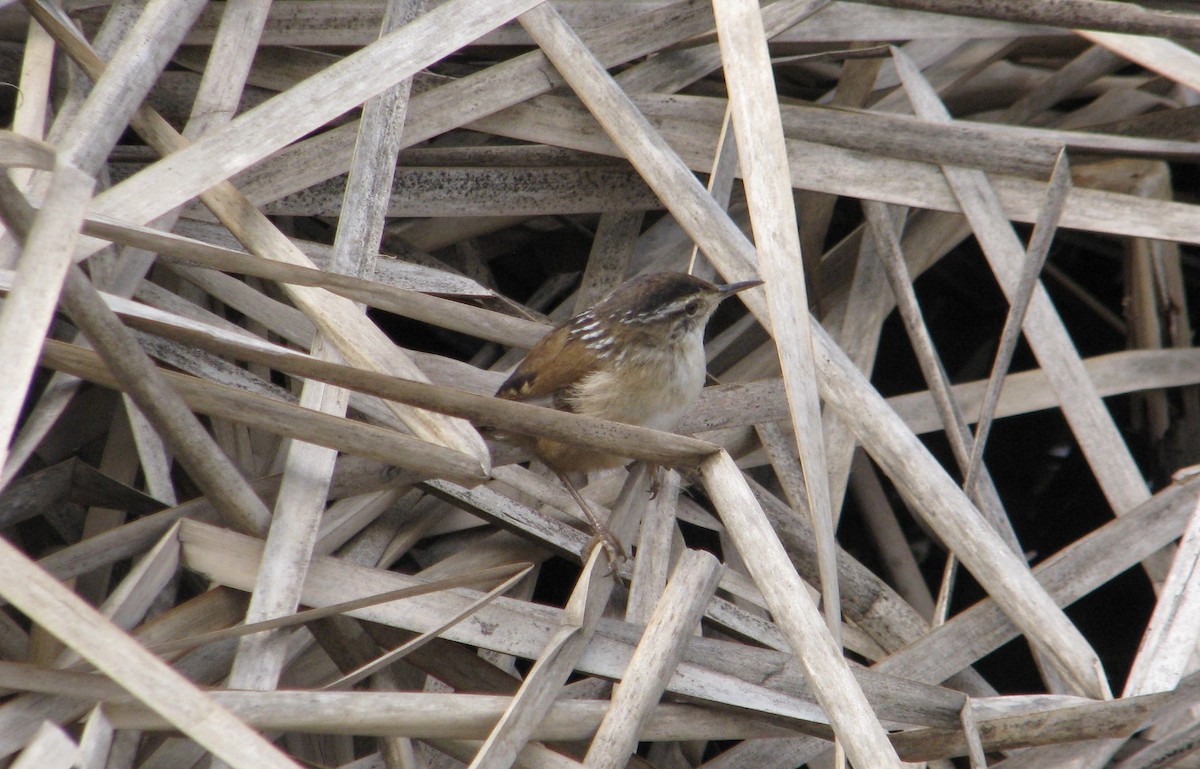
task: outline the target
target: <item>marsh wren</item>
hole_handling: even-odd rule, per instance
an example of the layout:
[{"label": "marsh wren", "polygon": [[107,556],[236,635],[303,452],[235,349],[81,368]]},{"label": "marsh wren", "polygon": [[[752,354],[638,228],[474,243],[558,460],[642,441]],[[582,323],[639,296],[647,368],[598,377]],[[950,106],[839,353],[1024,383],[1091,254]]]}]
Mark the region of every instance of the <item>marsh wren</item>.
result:
[{"label": "marsh wren", "polygon": [[[760,280],[718,285],[680,272],[641,275],[620,285],[599,302],[549,332],[532,349],[497,391],[497,397],[536,404],[585,415],[670,431],[700,393],[705,380],[704,328],[720,301],[736,293],[762,284]],[[529,445],[533,454],[556,473],[583,511],[614,565],[620,548],[587,505],[567,474],[619,467],[630,458],[546,439],[536,439]]]}]

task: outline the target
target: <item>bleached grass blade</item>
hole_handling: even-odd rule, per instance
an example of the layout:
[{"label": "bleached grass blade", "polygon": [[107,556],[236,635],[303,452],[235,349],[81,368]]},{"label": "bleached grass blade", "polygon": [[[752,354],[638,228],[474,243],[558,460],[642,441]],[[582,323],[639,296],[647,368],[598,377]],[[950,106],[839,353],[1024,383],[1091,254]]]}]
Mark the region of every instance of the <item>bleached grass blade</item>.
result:
[{"label": "bleached grass blade", "polygon": [[[1200,734],[1200,726],[1182,729],[1154,740],[1113,764],[1114,769],[1150,769],[1154,767],[1168,766],[1173,763],[1180,765],[1200,748],[1197,739]],[[1120,747],[1121,740],[1112,741],[1115,747]]]},{"label": "bleached grass blade", "polygon": [[889,583],[895,585],[898,593],[926,620],[933,618],[934,606],[932,597],[911,548],[885,492],[865,454],[855,453],[849,481],[849,486],[876,547],[880,552]]},{"label": "bleached grass blade", "polygon": [[3,380],[0,384],[0,466],[4,463],[36,366],[37,357],[57,307],[60,290],[78,238],[84,212],[90,200],[95,179],[74,166],[59,159],[55,166],[41,211],[30,220],[17,224],[13,218],[29,219],[23,196],[6,174],[0,173],[0,219],[4,219],[11,229],[23,232],[24,245],[14,279],[20,282],[20,289],[10,293],[0,310],[0,358],[5,361]]},{"label": "bleached grass blade", "polygon": [[[260,729],[318,733],[407,736],[433,740],[450,738],[480,739],[505,710],[510,697],[484,694],[416,692],[247,692],[215,691],[212,697]],[[646,741],[780,737],[795,734],[787,728],[732,713],[686,704],[666,703],[655,706],[637,738]],[[535,726],[534,739],[549,741],[581,741],[595,731],[609,705],[603,700],[561,699],[553,704],[544,720]],[[113,705],[109,709],[115,726],[121,729],[165,730],[170,726],[160,717],[136,705]],[[558,763],[527,763],[523,756],[517,765],[577,769],[581,764],[565,757]]]},{"label": "bleached grass blade", "polygon": [[[469,490],[436,480],[428,483],[428,488],[451,502],[466,506],[468,510],[493,522],[505,529],[513,531],[551,551],[560,553],[574,560],[586,562],[589,549],[589,537],[577,528],[563,521],[548,517],[489,487],[481,487]],[[547,501],[579,523],[586,520],[573,499],[553,488],[549,501],[543,494],[542,501]],[[607,511],[593,502],[591,507],[595,513],[603,518]],[[502,470],[501,478],[509,478],[513,473]],[[628,568],[623,563],[618,569]]]},{"label": "bleached grass blade", "polygon": [[262,502],[250,489],[243,477],[200,424],[177,393],[172,390],[142,349],[130,330],[122,325],[78,266],[73,266],[68,270],[63,297],[64,307],[89,340],[99,351],[123,390],[127,391],[151,421],[198,483],[212,497],[229,520],[246,531],[261,532],[267,529],[269,514]]},{"label": "bleached grass blade", "polygon": [[[1089,593],[1179,536],[1195,508],[1197,484],[1193,482],[1168,488],[1126,516],[1114,520],[1046,560],[1034,570],[1038,578],[1059,604],[1066,605]],[[902,675],[911,680],[942,681],[1019,635],[1017,630],[992,598],[987,598],[874,666],[874,670]],[[777,741],[764,753],[749,746],[737,746],[710,763],[716,769],[730,769],[751,765],[794,766],[812,759],[823,750],[815,739]],[[1128,733],[1128,726],[1122,725],[1120,733]],[[1129,700],[1115,700],[1112,704],[1119,705]]]},{"label": "bleached grass blade", "polygon": [[245,2],[227,4],[223,10],[215,39],[209,52],[208,60],[183,134],[190,139],[196,139],[228,123],[237,111],[271,6],[270,0],[253,0]]},{"label": "bleached grass blade", "polygon": [[[725,643],[711,649],[709,640],[695,637],[691,642],[708,650],[697,655],[689,653],[668,685],[670,692],[765,712],[789,719],[822,723],[826,721],[820,707],[794,694],[803,684],[802,675],[785,672],[781,679],[777,668],[789,655],[758,650],[746,654],[742,646],[736,655]],[[561,610],[501,597],[478,611],[479,622],[461,623],[445,633],[448,639],[530,659],[538,657],[561,622]],[[244,589],[253,584],[254,566],[261,550],[261,542],[208,525],[185,521],[181,532],[185,565],[227,586]],[[374,595],[380,587],[407,587],[417,583],[416,577],[357,567],[335,558],[315,559],[306,581],[304,604],[318,606],[340,602],[348,595]],[[455,611],[472,599],[468,596],[452,592],[440,594],[438,601],[418,598],[400,609],[384,605],[354,611],[352,616],[420,632],[442,624],[447,611]],[[637,635],[620,632],[617,637],[607,634],[594,636],[590,648],[577,665],[580,672],[616,679],[626,667]],[[950,698],[955,702],[950,718],[961,708],[961,698]],[[767,680],[776,688],[766,688],[752,681]],[[881,696],[894,679],[877,688]],[[772,669],[776,675],[761,676]],[[954,723],[939,717],[941,724]]]},{"label": "bleached grass blade", "polygon": [[549,329],[544,324],[365,279],[298,265],[264,260],[250,254],[178,235],[116,221],[105,217],[91,217],[84,222],[84,232],[95,237],[156,252],[162,260],[183,265],[190,264],[304,286],[318,286],[355,301],[418,320],[505,344],[529,347]]},{"label": "bleached grass blade", "polygon": [[[346,358],[367,368],[387,371],[399,376],[422,378],[420,370],[383,335],[352,303],[318,290],[291,287],[290,297],[306,311],[337,346]],[[252,244],[250,250],[261,256],[310,267],[311,262],[229,183],[221,183],[200,196],[216,212],[239,238]],[[470,425],[417,411],[397,407],[397,416],[418,435],[436,443],[460,449],[479,458],[481,473],[486,472],[489,458],[482,440]],[[143,108],[135,118],[134,125],[155,149],[174,158],[190,145],[151,109]],[[81,66],[95,76],[104,70],[104,62],[70,25],[61,25],[51,30]],[[403,37],[404,29],[384,39]],[[157,194],[143,195],[142,200],[157,199]],[[169,206],[146,217],[151,218],[173,207]]]},{"label": "bleached grass blade", "polygon": [[847,754],[855,765],[876,767],[899,766],[900,762],[882,730],[821,619],[820,613],[732,458],[723,450],[706,459],[701,468],[705,486],[738,550],[746,556],[746,565],[794,650],[819,701],[828,714],[838,737],[845,745]]},{"label": "bleached grass blade", "polygon": [[156,545],[134,564],[130,571],[100,607],[101,613],[118,627],[129,630],[142,620],[153,601],[179,570],[179,544],[176,528],[166,532]]},{"label": "bleached grass blade", "polygon": [[1067,0],[1051,4],[979,5],[969,0],[864,0],[869,3],[917,10],[1058,27],[1107,30],[1147,35],[1194,37],[1200,35],[1200,21],[1192,15],[1121,3],[1097,2],[1093,0]]},{"label": "bleached grass blade", "polygon": [[[883,323],[892,306],[881,259],[875,250],[873,238],[863,237],[859,246],[857,258],[844,304],[845,308],[840,324],[834,327],[833,336],[850,361],[868,376],[873,368]],[[850,473],[857,441],[856,437],[834,410],[828,409],[824,416],[824,430],[831,491],[831,504],[839,521],[844,507],[845,492]],[[893,223],[893,227],[902,228],[903,220]],[[892,211],[899,213],[902,209],[892,207]]]},{"label": "bleached grass blade", "polygon": [[[1063,411],[1099,483],[1117,515],[1144,501],[1149,493],[1145,483],[1112,419],[1083,368],[1077,351],[1044,289],[1035,289],[1025,322],[1029,341],[1060,397]],[[1016,287],[1024,252],[1001,208],[989,181],[979,172],[946,166],[943,170],[969,221],[1004,291],[1009,295]],[[949,119],[946,110],[914,65],[900,52],[893,48],[893,55],[917,114],[926,119],[943,122]]]},{"label": "bleached grass blade", "polygon": [[[1168,350],[1127,350],[1095,356],[1084,361],[1085,370],[1102,397],[1167,387],[1184,387],[1200,383],[1200,352],[1192,347]],[[765,379],[754,383],[708,387],[693,411],[680,422],[680,432],[700,434],[716,443],[741,440],[727,431],[749,427],[760,421],[785,419],[786,403],[780,380]],[[1006,376],[996,410],[997,416],[1014,416],[1057,407],[1058,399],[1040,367]],[[928,389],[890,397],[885,400],[913,433],[923,434],[942,430],[942,423]],[[954,396],[968,414],[978,413],[988,382],[980,380],[954,385]]]},{"label": "bleached grass blade", "polygon": [[[1039,582],[1058,604],[1067,605],[1099,587],[1159,548],[1179,537],[1195,507],[1197,487],[1193,484],[1169,487],[1125,517],[1115,519],[1042,562],[1033,571]],[[917,680],[940,680],[992,651],[1015,636],[1017,631],[1003,615],[993,596],[950,619],[942,626],[882,663],[876,668],[901,674]]]},{"label": "bleached grass blade", "polygon": [[[54,41],[35,20],[30,19],[26,37],[19,84],[22,98],[18,99],[13,111],[12,130],[17,135],[36,140],[44,138],[50,102],[50,93],[54,60]],[[13,174],[13,179],[17,186],[24,189],[32,174],[31,169],[19,168]],[[11,157],[6,150],[0,148],[0,157]],[[0,135],[0,144],[5,140]]]},{"label": "bleached grass blade", "polygon": [[[535,50],[413,97],[404,143],[413,145],[561,86],[561,79],[542,53]],[[670,46],[711,29],[711,12],[707,3],[682,3],[623,18],[601,28],[583,31],[584,40],[610,67]],[[352,125],[335,128],[315,138],[299,142],[267,160],[251,172],[244,189],[251,198],[273,200],[348,171],[354,132]]]},{"label": "bleached grass blade", "polygon": [[765,290],[794,433],[803,474],[807,505],[817,539],[823,607],[831,635],[840,646],[841,604],[838,592],[833,526],[809,308],[807,301],[808,294],[780,111],[767,43],[758,4],[739,0],[716,0],[714,10],[726,81],[730,93],[729,110],[737,137],[737,147],[754,235],[759,271],[766,282]]},{"label": "bleached grass blade", "polygon": [[[921,158],[927,162],[968,167],[989,172],[1016,176],[1049,175],[1059,148],[1125,156],[1144,156],[1164,160],[1186,160],[1196,158],[1197,148],[1192,143],[1163,139],[1159,140],[1077,130],[1040,128],[959,120],[953,120],[945,124],[932,124],[911,116],[886,114],[868,110],[832,109],[790,104],[781,107],[786,135],[790,138],[869,152],[894,159]],[[712,102],[711,97],[677,97],[680,105],[703,106]],[[704,110],[709,113],[716,109],[715,105]],[[646,102],[656,98],[647,94]]]},{"label": "bleached grass blade", "polygon": [[20,135],[11,131],[0,131],[0,167],[18,169],[22,168],[53,171],[56,161],[56,151],[53,146],[37,139]]},{"label": "bleached grass blade", "polygon": [[[412,467],[420,473],[448,477],[476,478],[473,461],[457,452],[424,442],[395,431],[318,412],[235,388],[172,372],[155,369],[169,391],[189,409],[254,426],[267,431],[300,439],[385,462]],[[125,387],[124,383],[112,374],[91,351],[48,339],[42,358],[46,365],[112,388]],[[264,506],[262,510],[262,528],[265,533],[269,517]]]},{"label": "bleached grass blade", "polygon": [[499,0],[482,7],[466,0],[452,0],[418,17],[411,23],[342,60],[247,113],[113,188],[93,210],[120,214],[135,221],[147,221],[187,201],[379,93],[476,39],[480,35],[528,9],[537,0]]},{"label": "bleached grass blade", "polygon": [[[732,116],[727,108],[717,140],[717,150],[714,156],[706,188],[710,194],[722,209],[728,210],[734,181],[738,175],[738,161],[736,137],[733,131]],[[694,242],[686,273],[697,274],[695,269],[699,248]]]},{"label": "bleached grass blade", "polygon": [[340,499],[330,505],[322,519],[314,552],[323,555],[339,551],[347,542],[356,538],[378,521],[382,527],[381,516],[386,521],[392,517],[389,513],[397,508],[410,490],[408,484],[397,484],[391,487]]},{"label": "bleached grass blade", "polygon": [[1200,638],[1200,524],[1200,504],[1198,504],[1183,534],[1170,569],[1164,582],[1132,666],[1122,696],[1129,697],[1175,689],[1186,672]]},{"label": "bleached grass blade", "polygon": [[341,615],[354,610],[451,589],[491,583],[499,579],[506,585],[515,574],[520,576],[527,572],[530,564],[519,564],[512,566],[497,567],[362,598],[298,612],[294,614],[209,632],[151,646],[151,650],[160,655],[259,632],[296,626],[328,617]]},{"label": "bleached grass blade", "polygon": [[1098,661],[1088,642],[1032,577],[1027,567],[987,525],[980,525],[979,514],[958,486],[943,472],[921,444],[824,333],[817,333],[822,350],[819,359],[825,400],[841,414],[882,469],[914,499],[924,503],[916,510],[963,562],[1022,630],[1052,651],[1076,687],[1100,698],[1108,691]]},{"label": "bleached grass blade", "polygon": [[[557,159],[542,166],[529,166],[484,168],[456,163],[429,166],[417,165],[398,169],[385,212],[388,217],[425,217],[448,218],[450,222],[411,223],[406,230],[430,233],[441,229],[450,242],[459,242],[457,238],[481,235],[504,228],[531,216],[635,211],[659,207],[656,197],[637,176],[621,164],[574,163]],[[340,178],[312,186],[295,195],[261,204],[264,212],[270,215],[303,216],[335,216],[341,211],[346,181]],[[457,236],[452,229],[454,217],[460,217],[466,230]],[[479,187],[489,190],[486,196],[479,195]]]},{"label": "bleached grass blade", "polygon": [[[1059,702],[1046,702],[1040,706],[1026,707],[1021,703],[1013,703],[1012,714],[992,713],[985,717],[977,711],[973,720],[977,731],[974,740],[982,751],[997,752],[1032,746],[1050,746],[1050,752],[1041,747],[1010,753],[1010,760],[991,764],[997,767],[1047,768],[1056,767],[1080,767],[1069,754],[1097,744],[1096,739],[1127,735],[1165,700],[1163,694],[1100,702],[1064,698]],[[909,760],[933,760],[974,754],[972,740],[961,731],[916,729],[897,737],[897,747]],[[972,708],[979,712],[979,701],[973,700]],[[997,699],[1022,699],[1015,696]],[[1000,707],[1006,703],[992,702]],[[1140,768],[1149,765],[1133,764]]]},{"label": "bleached grass blade", "polygon": [[967,742],[971,769],[986,769],[988,765],[975,717],[972,699],[968,699],[962,710],[962,730]]},{"label": "bleached grass blade", "polygon": [[[536,727],[553,705],[567,679],[584,653],[594,633],[615,584],[614,565],[610,564],[604,549],[597,540],[584,560],[584,567],[564,610],[559,624],[527,674],[503,715],[493,728],[470,764],[470,769],[504,769],[512,765],[519,751],[530,739]],[[628,522],[620,516],[628,516],[632,508],[630,504],[617,504],[606,525],[618,538]],[[644,473],[634,473],[626,485],[628,490],[639,485]]]},{"label": "bleached grass blade", "polygon": [[680,559],[647,624],[646,629],[612,698],[609,708],[592,741],[584,761],[585,765],[605,769],[622,769],[636,749],[643,724],[653,711],[682,653],[686,641],[698,624],[721,576],[722,567],[715,557],[703,551],[687,550]]},{"label": "bleached grass blade", "polygon": [[943,567],[932,618],[933,627],[944,625],[949,614],[953,591],[957,579],[958,563],[957,558],[952,551],[948,555]]},{"label": "bleached grass blade", "polygon": [[[247,612],[247,622],[251,623],[295,612],[304,576],[315,546],[337,452],[321,445],[292,441],[285,450],[283,478],[265,544],[263,561]],[[332,271],[356,275],[373,273],[373,261],[367,256],[378,251],[411,81],[411,77],[366,102],[335,240]],[[282,633],[266,632],[241,638],[228,681],[229,688],[265,690],[275,688],[286,661],[288,636]],[[349,391],[315,380],[305,380],[300,393],[300,405],[338,418],[345,416],[349,406]],[[411,0],[395,0],[386,6],[381,35],[393,31],[416,16],[416,3]],[[335,346],[322,334],[315,339],[311,352],[317,359],[341,360]]]},{"label": "bleached grass blade", "polygon": [[[948,375],[938,354],[920,308],[900,244],[893,230],[890,216],[885,205],[874,201],[862,201],[869,228],[890,284],[896,305],[925,380],[933,397],[960,472],[966,474],[973,449],[972,436],[963,410],[953,397]],[[1021,548],[990,476],[985,473],[982,478],[983,482],[974,493],[964,485],[964,490],[977,505],[987,521],[1006,541],[1015,554],[1021,555]],[[943,579],[943,585],[948,586],[948,581]]]},{"label": "bleached grass blade", "polygon": [[[132,115],[142,102],[178,44],[204,5],[203,0],[152,0],[145,7],[113,55],[111,63],[103,75],[97,78],[82,106],[59,136],[59,151],[66,160],[90,175],[96,174],[126,128]],[[30,0],[47,13],[60,14],[62,10],[42,0]]]},{"label": "bleached grass blade", "polygon": [[[593,117],[600,122],[611,141],[615,142],[683,227],[702,247],[729,281],[753,278],[753,248],[675,153],[570,28],[565,25],[552,7],[542,4],[523,14],[520,20]],[[710,150],[702,162],[707,166],[713,156]],[[755,290],[741,294],[751,302]],[[722,249],[722,253],[710,253],[709,247]]]},{"label": "bleached grass blade", "polygon": [[123,403],[140,462],[140,468],[145,477],[146,487],[151,496],[170,506],[176,505],[178,501],[170,474],[171,466],[171,458],[165,445],[148,421],[127,396],[123,396]]},{"label": "bleached grass blade", "polygon": [[[860,109],[868,103],[884,61],[870,43],[857,43],[845,53],[849,55],[865,55],[871,57],[864,59],[852,58],[842,61],[840,74],[833,90],[817,101],[838,108]],[[814,283],[812,294],[823,298],[825,293],[820,283],[820,256],[824,249],[837,201],[837,197],[813,192],[806,192],[797,197],[801,212],[801,220],[807,224],[801,232],[802,251],[806,261],[806,278]],[[831,504],[836,522],[840,513],[841,493],[831,493]],[[834,466],[833,454],[827,449],[827,465]],[[822,308],[818,307],[815,317],[823,317]],[[836,480],[830,484],[835,488],[840,485]]]},{"label": "bleached grass blade", "polygon": [[97,706],[88,715],[79,743],[79,755],[75,765],[79,769],[104,769],[109,766],[109,756],[114,740],[114,729],[102,706]]},{"label": "bleached grass blade", "polygon": [[676,534],[676,511],[679,501],[681,478],[677,471],[664,469],[657,496],[643,515],[637,541],[637,557],[633,560],[632,573],[626,610],[626,621],[646,625],[666,585],[671,568],[674,541]]},{"label": "bleached grass blade", "polygon": [[[791,138],[787,140],[792,181],[798,188],[941,211],[958,212],[962,209],[938,168],[914,158],[898,159]],[[1076,188],[1071,191],[1063,218],[1063,226],[1091,231],[1196,243],[1200,241],[1194,206],[1171,201],[1152,200],[1098,190]],[[577,104],[552,96],[545,96],[471,123],[469,127],[495,134],[610,155],[619,153],[609,137],[598,135],[591,120]],[[697,124],[692,117],[695,107],[687,102],[673,106],[660,95],[637,96],[633,101],[648,112],[653,108],[657,129],[692,170],[708,171],[717,130],[715,125]],[[1035,222],[1045,190],[1045,183],[1020,177],[998,175],[991,178],[1000,205],[1008,218],[1016,221]]]},{"label": "bleached grass blade", "polygon": [[325,690],[347,689],[369,676],[393,664],[407,655],[441,635],[446,630],[473,615],[477,609],[513,588],[516,584],[533,570],[533,564],[520,564],[517,568],[506,570],[516,572],[471,604],[456,614],[439,627],[423,633],[410,641],[375,660],[321,687]]},{"label": "bleached grass blade", "polygon": [[160,714],[181,731],[237,769],[267,768],[295,769],[296,765],[265,740],[158,658],[145,650],[97,612],[39,568],[6,540],[0,540],[0,594],[37,623],[44,627],[136,697]]},{"label": "bleached grass blade", "polygon": [[[786,431],[777,423],[765,422],[753,426],[758,438],[789,504],[798,514],[807,515],[812,521],[814,513],[809,504],[798,450],[794,439],[795,431]],[[828,568],[828,558],[818,555],[818,561],[822,568]],[[825,547],[829,543],[818,536],[818,540],[823,542],[820,553],[825,553]],[[822,526],[818,530],[825,534],[832,527]],[[827,616],[827,622],[832,618]]]},{"label": "bleached grass blade", "polygon": [[68,769],[73,765],[78,753],[78,747],[58,725],[45,721],[21,754],[12,765],[12,769]]},{"label": "bleached grass blade", "polygon": [[641,211],[606,211],[601,214],[589,254],[586,266],[575,301],[576,312],[580,312],[602,299],[626,278],[639,231],[645,214]]},{"label": "bleached grass blade", "polygon": [[1106,48],[1167,78],[1194,90],[1200,90],[1200,55],[1171,40],[1153,38],[1137,35],[1080,28],[1076,30],[1076,34]]},{"label": "bleached grass blade", "polygon": [[971,494],[982,463],[982,456],[1003,386],[1038,278],[1046,259],[1071,186],[1070,168],[1065,149],[1060,154],[1051,175],[1045,204],[1033,231],[1013,296],[1013,304],[1005,320],[985,395],[979,411],[969,465],[965,473],[964,489]]},{"label": "bleached grass blade", "polygon": [[[1129,350],[1097,356],[1083,361],[1089,377],[1095,382],[1102,397],[1144,390],[1193,385],[1200,379],[1200,354],[1194,349],[1173,350]],[[996,410],[997,417],[1029,413],[1058,406],[1058,399],[1043,370],[1034,369],[1007,375]],[[929,394],[923,391],[888,398],[888,402],[914,432],[920,435],[940,428]],[[955,385],[955,395],[967,413],[977,412],[986,392],[987,381],[979,380]]]}]

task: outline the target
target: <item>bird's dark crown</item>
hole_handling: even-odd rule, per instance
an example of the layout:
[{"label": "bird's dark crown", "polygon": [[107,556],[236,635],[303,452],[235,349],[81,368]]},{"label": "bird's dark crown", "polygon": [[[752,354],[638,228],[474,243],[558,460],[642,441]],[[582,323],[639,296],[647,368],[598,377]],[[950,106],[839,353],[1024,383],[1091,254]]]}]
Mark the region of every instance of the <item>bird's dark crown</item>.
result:
[{"label": "bird's dark crown", "polygon": [[639,276],[621,285],[593,308],[592,314],[597,317],[610,317],[617,322],[630,323],[642,323],[660,320],[683,310],[689,300],[698,297],[713,297],[719,293],[719,288],[710,282],[682,273],[656,273]]}]

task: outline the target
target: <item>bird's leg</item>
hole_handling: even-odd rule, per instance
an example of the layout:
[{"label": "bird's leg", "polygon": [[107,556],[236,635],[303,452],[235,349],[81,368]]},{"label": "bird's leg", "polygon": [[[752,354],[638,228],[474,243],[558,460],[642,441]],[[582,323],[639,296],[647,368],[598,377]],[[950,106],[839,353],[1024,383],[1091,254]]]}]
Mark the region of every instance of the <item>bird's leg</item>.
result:
[{"label": "bird's leg", "polygon": [[615,573],[619,564],[625,557],[624,551],[620,543],[612,533],[599,520],[574,484],[565,472],[554,470],[557,476],[580,507],[592,528],[594,537],[590,547],[598,543],[603,547],[610,564],[610,574]]}]

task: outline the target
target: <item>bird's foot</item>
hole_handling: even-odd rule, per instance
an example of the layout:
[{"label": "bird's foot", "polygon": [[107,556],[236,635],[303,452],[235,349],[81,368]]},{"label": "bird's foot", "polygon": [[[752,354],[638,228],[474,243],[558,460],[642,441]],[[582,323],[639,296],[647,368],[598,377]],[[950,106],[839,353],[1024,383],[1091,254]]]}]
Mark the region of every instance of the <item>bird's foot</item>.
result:
[{"label": "bird's foot", "polygon": [[585,552],[585,560],[596,546],[602,547],[609,564],[609,569],[604,576],[611,576],[617,573],[622,562],[626,560],[627,556],[619,540],[606,528],[602,526],[594,529],[593,536]]}]

